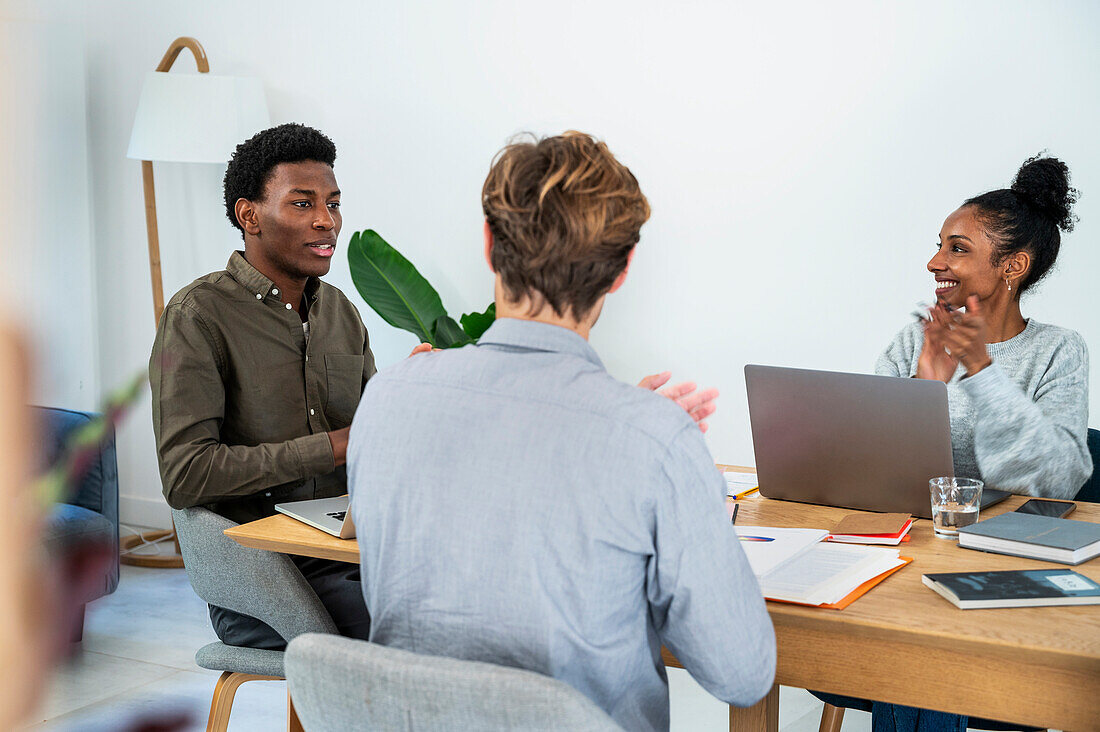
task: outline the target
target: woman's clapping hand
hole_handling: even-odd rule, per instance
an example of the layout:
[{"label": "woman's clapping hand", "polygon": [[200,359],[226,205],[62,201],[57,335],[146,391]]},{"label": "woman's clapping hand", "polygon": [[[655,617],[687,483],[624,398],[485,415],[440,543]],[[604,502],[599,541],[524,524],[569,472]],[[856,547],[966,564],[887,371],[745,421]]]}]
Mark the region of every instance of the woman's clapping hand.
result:
[{"label": "woman's clapping hand", "polygon": [[951,311],[940,302],[929,311],[930,319],[924,326],[924,344],[917,366],[917,377],[949,382],[961,363],[968,376],[973,376],[992,363],[986,348],[989,337],[989,330],[978,296],[970,296],[967,300],[966,312]]}]

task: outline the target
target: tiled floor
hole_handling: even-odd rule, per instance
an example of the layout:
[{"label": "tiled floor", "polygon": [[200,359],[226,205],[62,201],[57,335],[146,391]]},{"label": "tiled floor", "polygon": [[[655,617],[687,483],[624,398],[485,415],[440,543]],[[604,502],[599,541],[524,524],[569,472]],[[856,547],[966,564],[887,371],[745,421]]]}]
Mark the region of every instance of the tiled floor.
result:
[{"label": "tiled floor", "polygon": [[[89,607],[82,650],[56,674],[32,729],[114,731],[124,726],[124,721],[173,711],[189,713],[193,722],[188,729],[204,730],[217,673],[198,668],[192,660],[196,649],[216,639],[209,625],[205,604],[195,596],[182,570],[157,570],[123,566],[119,590]],[[682,670],[670,669],[672,731],[728,730],[728,708],[709,695]],[[229,727],[231,732],[285,730],[285,684],[281,682],[249,682],[238,690]],[[814,732],[818,727],[822,705],[804,690],[782,688],[780,706],[781,732]],[[870,727],[870,714],[850,711],[845,716],[843,732],[866,732]]]}]

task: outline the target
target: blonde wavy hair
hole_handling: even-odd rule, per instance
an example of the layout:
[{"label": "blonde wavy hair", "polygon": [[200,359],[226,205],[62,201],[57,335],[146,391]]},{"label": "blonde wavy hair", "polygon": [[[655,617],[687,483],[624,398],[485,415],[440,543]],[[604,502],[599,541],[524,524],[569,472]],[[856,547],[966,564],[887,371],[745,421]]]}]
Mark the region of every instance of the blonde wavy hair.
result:
[{"label": "blonde wavy hair", "polygon": [[650,207],[631,171],[615,159],[605,143],[585,133],[570,130],[561,135],[539,139],[530,134],[512,141],[496,155],[482,190],[482,206],[494,240],[490,258],[494,271],[501,276],[508,300],[516,302],[527,296],[535,313],[548,303],[558,316],[569,315],[578,321],[585,317],[627,265],[630,253],[639,240],[640,227],[649,219]]}]

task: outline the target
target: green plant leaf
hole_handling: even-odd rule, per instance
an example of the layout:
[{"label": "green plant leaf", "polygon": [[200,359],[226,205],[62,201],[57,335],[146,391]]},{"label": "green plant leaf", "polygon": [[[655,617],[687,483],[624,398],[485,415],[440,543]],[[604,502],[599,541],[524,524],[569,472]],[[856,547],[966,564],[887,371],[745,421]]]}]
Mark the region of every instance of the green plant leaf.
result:
[{"label": "green plant leaf", "polygon": [[474,341],[478,340],[485,331],[492,325],[495,320],[496,314],[495,302],[492,302],[482,314],[476,312],[465,314],[460,317],[460,323],[467,336]]},{"label": "green plant leaf", "polygon": [[451,317],[444,315],[435,321],[433,326],[434,344],[439,348],[445,348],[460,347],[473,342],[458,324]]},{"label": "green plant leaf", "polygon": [[428,342],[437,347],[445,347],[434,341],[435,325],[440,318],[447,316],[438,293],[410,262],[373,230],[369,229],[352,235],[348,251],[348,259],[352,280],[357,290],[369,306],[389,324],[412,333],[423,342]]}]

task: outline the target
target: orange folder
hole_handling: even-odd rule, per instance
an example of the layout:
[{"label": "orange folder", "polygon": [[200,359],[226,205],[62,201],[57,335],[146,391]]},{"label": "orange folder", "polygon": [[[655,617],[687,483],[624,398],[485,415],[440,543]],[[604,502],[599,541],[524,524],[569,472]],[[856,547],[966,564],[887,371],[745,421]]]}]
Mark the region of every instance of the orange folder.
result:
[{"label": "orange folder", "polygon": [[904,563],[893,568],[863,583],[835,604],[811,605],[784,600],[776,600],[768,599],[768,602],[782,602],[782,603],[841,610],[845,608],[857,599],[888,577],[913,562],[913,558],[898,556]]}]

